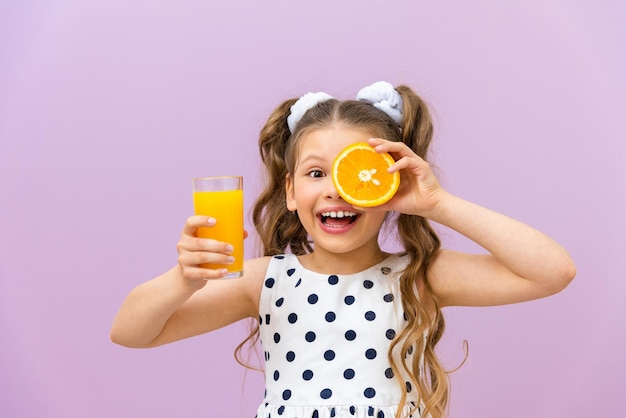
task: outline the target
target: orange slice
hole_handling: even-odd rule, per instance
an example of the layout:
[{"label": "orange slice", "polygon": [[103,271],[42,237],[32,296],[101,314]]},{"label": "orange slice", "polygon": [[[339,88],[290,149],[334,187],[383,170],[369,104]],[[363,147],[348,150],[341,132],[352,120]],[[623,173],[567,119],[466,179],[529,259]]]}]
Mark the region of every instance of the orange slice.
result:
[{"label": "orange slice", "polygon": [[355,206],[368,207],[381,205],[391,199],[398,189],[400,182],[400,176],[398,172],[390,173],[386,170],[396,161],[387,153],[378,154],[369,144],[362,142],[357,142],[343,149],[335,159],[332,168],[332,179],[335,187],[342,198],[347,202]]}]

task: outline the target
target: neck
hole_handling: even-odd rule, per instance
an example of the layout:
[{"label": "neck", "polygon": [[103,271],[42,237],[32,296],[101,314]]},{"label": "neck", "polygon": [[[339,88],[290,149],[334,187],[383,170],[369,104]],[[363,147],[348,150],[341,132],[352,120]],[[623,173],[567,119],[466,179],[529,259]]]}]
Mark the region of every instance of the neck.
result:
[{"label": "neck", "polygon": [[377,246],[370,248],[361,248],[345,253],[332,253],[321,249],[317,249],[312,253],[299,257],[300,261],[307,269],[321,273],[352,274],[362,271],[384,260],[389,255],[384,252]]}]

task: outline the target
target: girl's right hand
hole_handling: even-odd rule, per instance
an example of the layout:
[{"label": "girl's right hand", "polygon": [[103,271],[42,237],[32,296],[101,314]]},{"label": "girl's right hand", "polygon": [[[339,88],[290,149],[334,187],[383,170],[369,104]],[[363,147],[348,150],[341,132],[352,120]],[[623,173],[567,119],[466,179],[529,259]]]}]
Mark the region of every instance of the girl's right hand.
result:
[{"label": "girl's right hand", "polygon": [[214,269],[204,268],[199,265],[206,263],[231,264],[234,260],[231,254],[233,249],[230,244],[206,238],[197,237],[197,230],[201,227],[211,227],[215,225],[215,219],[207,216],[200,216],[196,215],[188,218],[186,222],[180,239],[177,245],[178,257],[178,262],[183,278],[187,281],[203,287],[207,280],[212,279],[218,279],[228,274],[228,270],[224,268],[220,269]]}]

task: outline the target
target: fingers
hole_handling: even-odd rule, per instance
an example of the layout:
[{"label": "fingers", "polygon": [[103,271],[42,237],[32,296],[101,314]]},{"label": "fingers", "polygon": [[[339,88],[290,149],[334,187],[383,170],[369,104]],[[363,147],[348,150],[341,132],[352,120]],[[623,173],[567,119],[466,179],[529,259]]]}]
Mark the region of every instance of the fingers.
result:
[{"label": "fingers", "polygon": [[401,177],[400,187],[394,197],[383,205],[377,206],[374,210],[394,211],[400,213],[423,216],[437,206],[441,188],[439,183],[428,162],[415,153],[409,146],[402,142],[389,141],[379,138],[372,138],[367,141],[378,153],[388,153],[394,158],[395,162],[388,170],[390,173],[399,172]]},{"label": "fingers", "polygon": [[228,270],[224,268],[220,269],[213,269],[198,267],[185,266],[181,264],[180,266],[182,273],[183,277],[187,280],[192,281],[204,281],[216,279],[219,279],[223,277],[228,274]]},{"label": "fingers", "polygon": [[[213,217],[196,215],[188,218],[183,230],[183,234],[192,236],[196,236],[198,228],[205,227],[210,227],[216,225],[216,221]],[[244,239],[246,239],[249,235],[248,231],[244,229]]]},{"label": "fingers", "polygon": [[430,166],[423,160],[417,156],[413,157],[403,157],[396,161],[396,162],[393,166],[389,168],[389,172],[394,172],[406,169],[415,175],[419,175],[421,170],[430,168]]},{"label": "fingers", "polygon": [[216,225],[216,221],[213,217],[196,215],[188,218],[186,222],[183,230],[183,234],[189,235],[191,236],[195,236],[198,228],[203,227],[210,227]]},{"label": "fingers", "polygon": [[179,250],[184,250],[194,252],[210,252],[228,254],[233,253],[233,248],[231,244],[224,242],[208,238],[204,238],[183,234],[177,246]]},{"label": "fingers", "polygon": [[229,272],[224,268],[211,269],[201,267],[202,264],[213,264],[228,265],[233,263],[234,259],[232,256],[233,248],[230,244],[212,239],[197,237],[198,228],[205,227],[210,227],[215,225],[215,219],[205,216],[192,216],[187,219],[180,239],[177,245],[178,257],[178,261],[184,278],[188,280],[213,279],[222,277]]},{"label": "fingers", "polygon": [[408,156],[420,158],[417,154],[403,142],[390,141],[379,138],[370,138],[367,143],[374,148],[378,153],[388,153],[392,154],[396,160],[404,156]]},{"label": "fingers", "polygon": [[392,152],[390,153],[406,151],[413,153],[413,152],[404,142],[392,141],[387,140],[380,138],[368,138],[368,144],[373,147],[374,147],[376,151],[380,153],[385,152]]},{"label": "fingers", "polygon": [[183,236],[177,245],[177,249],[179,253],[179,260],[191,265],[196,265],[209,263],[226,264],[230,264],[234,261],[231,255],[233,248],[230,244],[206,238],[191,238]]},{"label": "fingers", "polygon": [[396,172],[404,169],[413,170],[428,166],[428,164],[403,142],[390,141],[379,138],[372,138],[367,141],[378,153],[388,153],[392,155],[397,162],[389,168],[389,172]]}]

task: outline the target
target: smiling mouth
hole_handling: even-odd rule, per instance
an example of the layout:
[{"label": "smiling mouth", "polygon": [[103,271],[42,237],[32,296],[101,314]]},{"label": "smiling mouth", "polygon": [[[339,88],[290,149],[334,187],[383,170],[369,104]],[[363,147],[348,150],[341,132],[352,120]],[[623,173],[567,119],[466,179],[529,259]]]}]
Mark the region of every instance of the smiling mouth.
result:
[{"label": "smiling mouth", "polygon": [[330,226],[343,226],[351,224],[356,221],[359,215],[357,213],[349,211],[330,211],[326,212],[322,212],[319,216],[323,225]]}]

